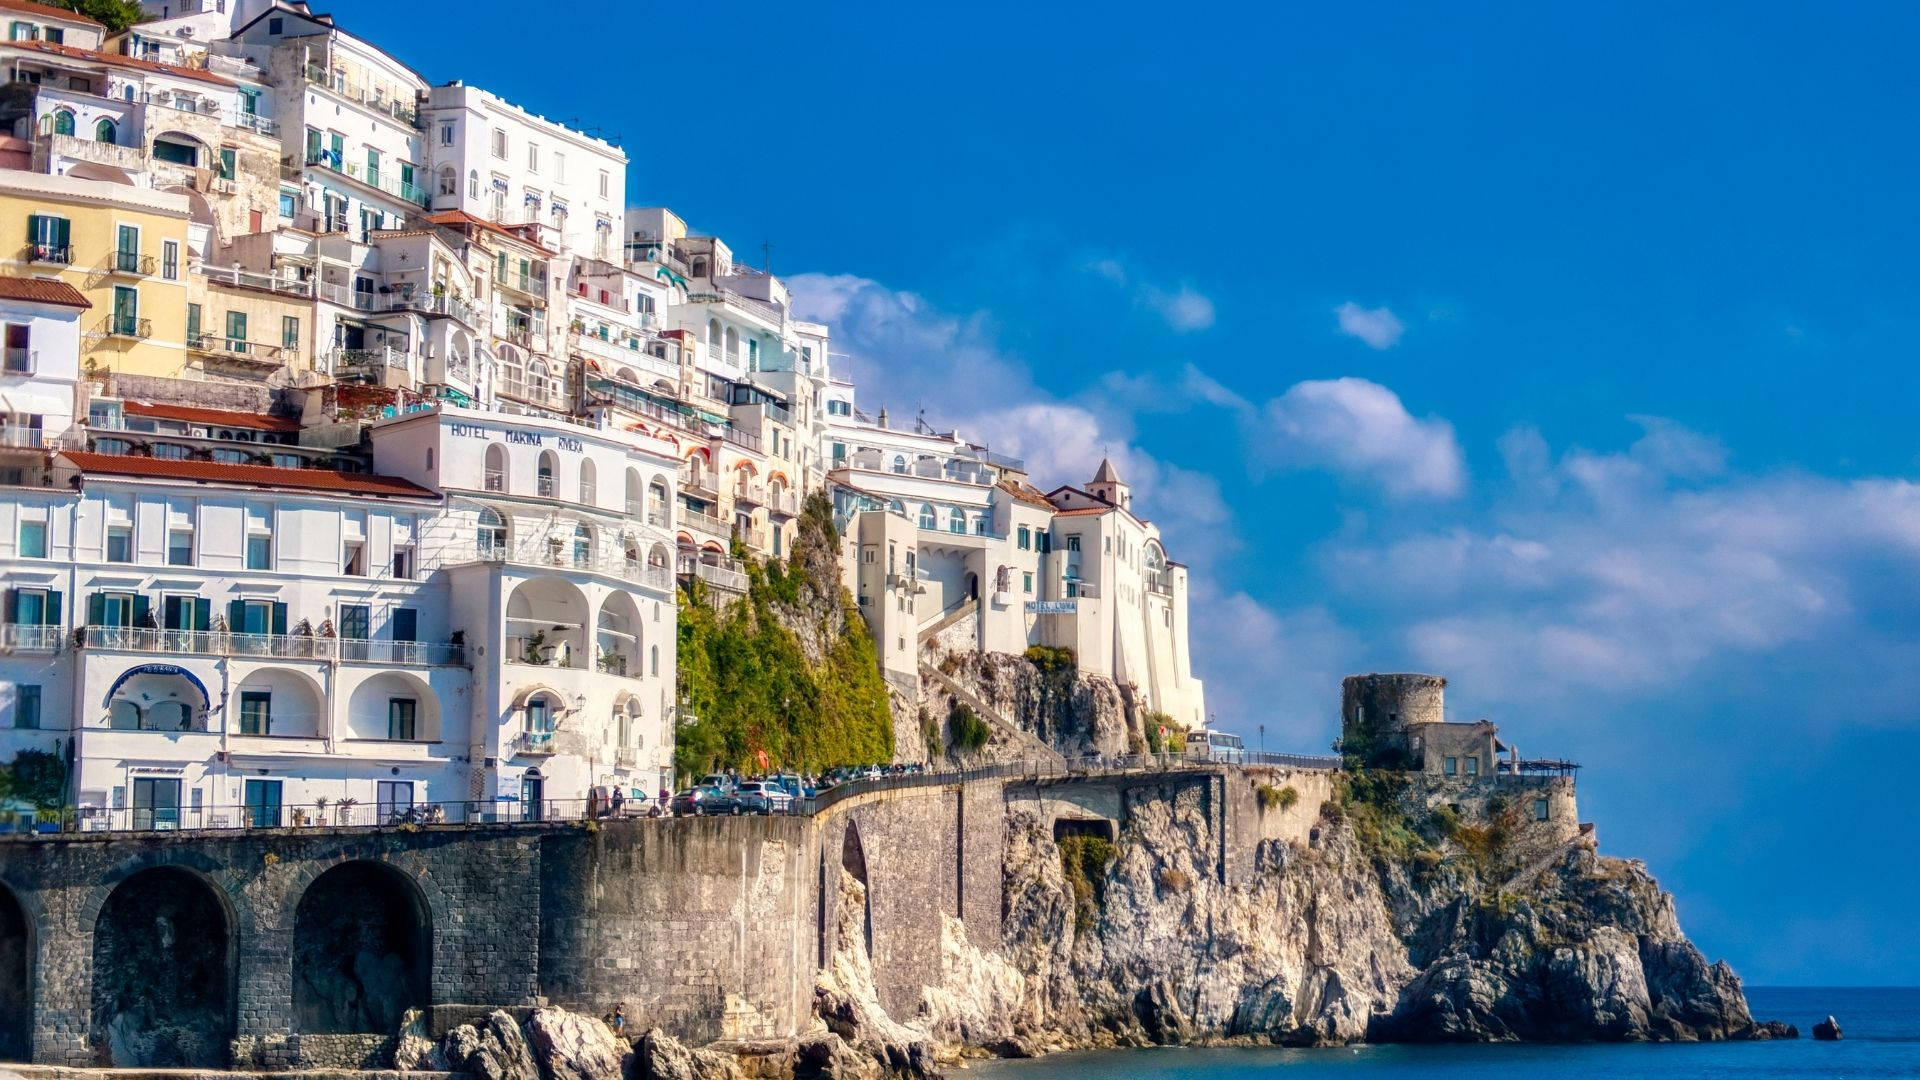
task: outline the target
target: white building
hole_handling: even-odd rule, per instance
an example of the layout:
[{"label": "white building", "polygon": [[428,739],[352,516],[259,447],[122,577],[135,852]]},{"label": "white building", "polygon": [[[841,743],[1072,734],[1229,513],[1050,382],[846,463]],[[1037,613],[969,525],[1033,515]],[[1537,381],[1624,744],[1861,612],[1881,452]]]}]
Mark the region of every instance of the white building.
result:
[{"label": "white building", "polygon": [[0,574],[6,581],[0,653],[0,757],[26,749],[73,753],[72,797],[95,828],[384,820],[413,803],[449,803],[449,817],[580,813],[591,787],[651,796],[670,781],[675,624],[669,531],[628,518],[628,499],[654,499],[670,513],[673,458],[639,437],[446,407],[401,414],[373,428],[375,474],[169,456],[164,447],[189,448],[250,428],[246,413],[183,435],[115,433],[116,453],[69,450],[43,457],[39,468],[0,472]]},{"label": "white building", "polygon": [[50,445],[68,432],[76,416],[82,314],[92,305],[74,286],[60,280],[0,276],[0,333],[5,333],[0,354],[0,448],[33,449]]}]

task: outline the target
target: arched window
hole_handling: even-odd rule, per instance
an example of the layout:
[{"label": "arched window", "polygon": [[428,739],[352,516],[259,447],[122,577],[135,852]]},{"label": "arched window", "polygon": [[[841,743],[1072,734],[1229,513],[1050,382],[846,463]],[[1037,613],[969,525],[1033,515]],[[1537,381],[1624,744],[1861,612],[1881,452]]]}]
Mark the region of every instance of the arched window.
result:
[{"label": "arched window", "polygon": [[737,331],[729,326],[725,332],[726,355],[729,361],[737,361],[739,356],[739,341]]},{"label": "arched window", "polygon": [[630,576],[641,568],[642,562],[640,543],[631,537],[624,540],[624,560],[626,570]]},{"label": "arched window", "polygon": [[938,525],[935,511],[931,504],[922,504],[919,515],[919,528],[927,530],[936,530]]},{"label": "arched window", "polygon": [[526,732],[538,734],[550,733],[554,730],[556,709],[554,703],[546,693],[538,693],[528,699],[524,708],[523,726]]},{"label": "arched window", "polygon": [[484,490],[503,493],[507,491],[507,468],[506,451],[501,444],[496,443],[488,446],[485,457]]},{"label": "arched window", "polygon": [[650,648],[650,674],[654,676],[658,676],[660,672],[659,657],[659,647],[656,645]]},{"label": "arched window", "polygon": [[617,748],[626,749],[630,744],[632,735],[631,726],[631,719],[629,712],[632,707],[630,703],[615,707],[615,744]]},{"label": "arched window", "polygon": [[53,134],[70,136],[74,134],[75,126],[75,119],[72,111],[64,109],[59,109],[52,112],[51,123],[51,130]]},{"label": "arched window", "polygon": [[109,118],[103,118],[96,123],[95,140],[100,143],[111,144],[117,143],[117,128],[113,120]]},{"label": "arched window", "polygon": [[444,165],[439,171],[438,176],[437,195],[450,197],[457,196],[457,172],[452,165]]},{"label": "arched window", "polygon": [[647,519],[650,524],[663,527],[667,524],[666,511],[668,500],[668,490],[664,482],[657,480],[648,486],[647,497]]},{"label": "arched window", "polygon": [[483,556],[503,555],[506,549],[507,539],[507,531],[505,523],[500,514],[490,508],[483,508],[479,516],[476,539],[478,549]]},{"label": "arched window", "polygon": [[949,524],[949,531],[953,533],[966,533],[966,513],[957,508],[950,511]]},{"label": "arched window", "polygon": [[892,463],[892,472],[899,474],[904,474],[908,471],[905,456],[896,454]]},{"label": "arched window", "polygon": [[577,523],[573,533],[573,561],[576,566],[590,565],[592,560],[593,539],[591,527],[584,523]]},{"label": "arched window", "polygon": [[537,466],[537,492],[539,496],[551,498],[557,495],[556,481],[557,459],[552,451],[548,450],[540,454]]},{"label": "arched window", "polygon": [[645,506],[640,475],[636,469],[630,467],[626,470],[624,496],[626,513],[629,519],[642,520]]},{"label": "arched window", "polygon": [[468,199],[477,200],[480,196],[480,188],[477,170],[470,170],[468,180]]},{"label": "arched window", "polygon": [[580,466],[579,489],[579,502],[586,505],[595,505],[597,500],[596,479],[596,469],[591,459],[583,459]]},{"label": "arched window", "polygon": [[710,319],[707,331],[707,344],[710,352],[717,354],[721,346],[721,328],[718,319]]}]

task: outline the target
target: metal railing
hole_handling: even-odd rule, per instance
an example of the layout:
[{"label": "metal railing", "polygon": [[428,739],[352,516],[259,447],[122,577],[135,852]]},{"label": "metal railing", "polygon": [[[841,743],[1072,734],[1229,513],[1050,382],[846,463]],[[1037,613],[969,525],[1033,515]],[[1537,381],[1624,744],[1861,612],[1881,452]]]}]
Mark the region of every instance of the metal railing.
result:
[{"label": "metal railing", "polygon": [[270,274],[245,271],[236,266],[222,267],[202,265],[198,271],[211,284],[256,289],[310,298],[315,295],[314,283]]},{"label": "metal railing", "polygon": [[7,374],[33,374],[37,369],[37,351],[30,348],[6,347],[0,358],[0,369]]},{"label": "metal railing", "polygon": [[710,470],[692,470],[682,469],[679,474],[679,482],[683,491],[705,492],[717,496],[719,492],[717,474]]},{"label": "metal railing", "polygon": [[571,395],[566,383],[557,381],[535,382],[509,376],[501,380],[498,390],[499,394],[537,405],[559,409],[571,408]]},{"label": "metal railing", "polygon": [[47,438],[44,429],[17,424],[2,424],[0,428],[0,447],[20,449],[39,449],[49,445],[54,441]]},{"label": "metal railing", "polygon": [[111,315],[103,321],[100,333],[104,336],[143,340],[150,337],[152,332],[151,319],[137,316]]},{"label": "metal railing", "polygon": [[134,251],[115,250],[108,269],[113,272],[149,276],[155,271],[155,257]]},{"label": "metal railing", "polygon": [[62,265],[70,264],[72,260],[72,250],[69,244],[51,244],[31,243],[27,249],[27,261],[35,263],[48,263]]},{"label": "metal railing", "polygon": [[361,105],[389,115],[411,126],[419,127],[418,113],[413,105],[397,97],[392,96],[382,87],[369,88],[348,79],[344,73],[320,65],[308,64],[305,68],[305,75],[308,82],[325,88],[337,95]]},{"label": "metal railing", "polygon": [[182,630],[104,626],[79,627],[79,643],[85,647],[114,651],[323,660],[428,666],[465,666],[465,647],[459,644],[330,637],[293,634],[255,634],[205,630]]},{"label": "metal railing", "polygon": [[[380,803],[376,800],[341,799],[304,803],[279,803],[191,807],[83,808],[73,812],[67,831],[120,833],[226,831],[272,829],[328,828],[379,829],[576,822],[613,816],[598,803],[585,799],[543,799],[528,803],[516,798],[502,797],[489,801]],[[644,816],[653,804],[650,800],[632,800],[619,817]]]},{"label": "metal railing", "polygon": [[461,300],[445,296],[414,295],[397,297],[391,301],[390,309],[395,311],[406,310],[429,314],[449,316],[471,325],[476,325],[475,312],[471,305]]},{"label": "metal railing", "polygon": [[330,149],[306,153],[305,165],[322,168],[422,208],[429,204],[430,198],[426,189],[395,177],[383,175],[380,171],[355,162],[342,162]]},{"label": "metal railing", "polygon": [[743,593],[747,590],[749,582],[747,575],[728,566],[711,564],[697,559],[681,558],[678,562],[678,572],[681,576],[694,578],[726,591]]},{"label": "metal railing", "polygon": [[68,638],[65,629],[59,625],[8,624],[0,624],[0,650],[20,652],[59,652]]},{"label": "metal railing", "polygon": [[625,552],[581,551],[564,539],[557,545],[536,539],[510,548],[499,546],[475,547],[442,554],[441,563],[447,565],[475,562],[590,572],[614,577],[663,591],[671,589],[671,579],[666,565],[649,565],[639,551],[631,558]]},{"label": "metal railing", "polygon": [[730,424],[724,430],[724,440],[754,452],[758,452],[761,447],[761,437],[756,433],[748,432]]},{"label": "metal railing", "polygon": [[717,538],[726,539],[731,537],[731,530],[727,523],[714,515],[683,508],[679,520],[684,525]]},{"label": "metal railing", "polygon": [[282,362],[283,346],[252,342],[219,334],[204,333],[188,337],[187,346],[190,350],[255,360],[262,363],[277,364]]}]

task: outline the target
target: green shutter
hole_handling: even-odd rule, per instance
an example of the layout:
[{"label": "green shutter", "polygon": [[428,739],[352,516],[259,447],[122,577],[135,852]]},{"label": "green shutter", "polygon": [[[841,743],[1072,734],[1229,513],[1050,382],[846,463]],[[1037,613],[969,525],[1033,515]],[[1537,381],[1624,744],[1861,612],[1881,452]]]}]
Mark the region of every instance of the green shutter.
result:
[{"label": "green shutter", "polygon": [[228,631],[232,633],[243,633],[244,623],[245,602],[241,600],[234,600],[229,602],[228,619]]},{"label": "green shutter", "polygon": [[40,231],[41,223],[44,219],[42,215],[28,215],[28,242],[32,244],[40,242]]},{"label": "green shutter", "polygon": [[198,631],[206,631],[210,629],[210,600],[203,598],[195,598],[193,602],[192,629]]},{"label": "green shutter", "polygon": [[97,626],[104,625],[105,605],[105,595],[101,592],[96,592],[88,595],[88,625]]},{"label": "green shutter", "polygon": [[276,635],[284,635],[287,631],[287,619],[288,609],[285,603],[276,602],[272,604],[271,625],[271,632]]},{"label": "green shutter", "polygon": [[10,624],[16,624],[20,623],[19,608],[19,590],[8,587],[5,591],[4,609],[5,613],[5,621]]},{"label": "green shutter", "polygon": [[150,615],[150,600],[145,594],[136,594],[134,598],[132,618],[132,624],[135,628],[144,626]]},{"label": "green shutter", "polygon": [[200,336],[202,313],[201,305],[190,302],[187,306],[187,324],[186,335],[188,344],[191,348],[196,345]]},{"label": "green shutter", "polygon": [[45,614],[43,620],[44,625],[53,626],[61,625],[61,607],[62,597],[60,593],[50,590],[46,595]]}]

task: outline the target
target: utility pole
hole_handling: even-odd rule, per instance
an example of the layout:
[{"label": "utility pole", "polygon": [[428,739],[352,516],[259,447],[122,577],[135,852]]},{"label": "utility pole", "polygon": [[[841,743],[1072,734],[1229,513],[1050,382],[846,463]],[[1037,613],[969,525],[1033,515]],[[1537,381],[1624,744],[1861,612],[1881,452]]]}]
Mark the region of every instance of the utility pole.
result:
[{"label": "utility pole", "polygon": [[1264,745],[1265,723],[1258,724],[1259,747],[1262,753],[1264,753]]},{"label": "utility pole", "polygon": [[773,246],[770,241],[763,241],[763,271],[770,276],[772,271],[771,264],[771,253]]}]

